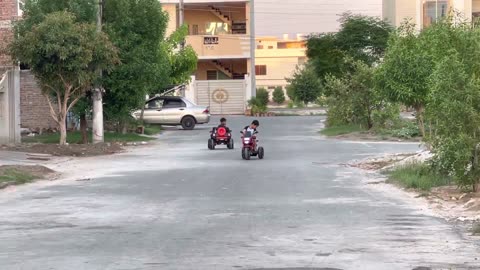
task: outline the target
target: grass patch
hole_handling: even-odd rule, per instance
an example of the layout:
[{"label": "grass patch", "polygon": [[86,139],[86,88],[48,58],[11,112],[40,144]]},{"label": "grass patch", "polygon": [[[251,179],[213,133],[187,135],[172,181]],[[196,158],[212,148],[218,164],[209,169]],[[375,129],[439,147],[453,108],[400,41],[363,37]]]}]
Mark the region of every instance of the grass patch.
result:
[{"label": "grass patch", "polygon": [[374,130],[375,133],[383,137],[392,137],[404,139],[408,139],[417,138],[421,136],[420,131],[417,124],[414,122],[407,120],[402,120],[400,121],[392,127],[387,129],[383,128],[378,130]]},{"label": "grass patch", "polygon": [[0,173],[0,183],[11,182],[15,183],[15,185],[18,185],[27,183],[31,182],[36,178],[33,174],[15,169],[7,169]]},{"label": "grass patch", "polygon": [[431,168],[428,164],[420,163],[415,163],[396,168],[389,172],[389,181],[397,183],[406,188],[418,189],[425,191],[430,191],[434,187],[444,186],[450,184],[450,180],[449,178],[434,171]]},{"label": "grass patch", "polygon": [[[104,136],[105,142],[134,142],[154,140],[154,138],[151,138],[134,133],[130,133],[124,134],[113,132],[105,132]],[[30,143],[56,144],[58,144],[60,139],[60,133],[50,133],[48,134],[44,134],[32,137],[26,137],[22,139],[23,142]],[[71,144],[76,144],[82,142],[81,135],[81,131],[76,131],[74,132],[69,132],[67,135],[67,142]],[[89,140],[91,140],[91,133],[89,133]]]},{"label": "grass patch", "polygon": [[149,126],[145,126],[144,131],[145,135],[147,135],[151,136],[159,134],[163,130],[161,126],[159,125],[147,125]]},{"label": "grass patch", "polygon": [[365,129],[357,125],[344,125],[342,126],[334,126],[325,128],[320,131],[321,134],[329,137],[343,135],[358,132],[366,131]]}]

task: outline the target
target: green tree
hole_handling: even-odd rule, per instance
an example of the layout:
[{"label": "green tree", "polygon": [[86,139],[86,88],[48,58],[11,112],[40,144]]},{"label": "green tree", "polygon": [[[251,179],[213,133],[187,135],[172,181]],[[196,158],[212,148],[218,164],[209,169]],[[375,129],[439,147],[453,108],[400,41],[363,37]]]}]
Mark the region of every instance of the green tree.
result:
[{"label": "green tree", "polygon": [[110,70],[118,60],[116,49],[104,34],[97,33],[95,25],[88,23],[78,23],[74,14],[65,11],[49,13],[42,21],[28,30],[28,14],[25,15],[27,19],[18,23],[18,29],[23,29],[15,37],[10,48],[12,56],[18,61],[25,63],[30,66],[31,70],[38,80],[44,94],[47,98],[52,116],[58,125],[60,132],[60,144],[66,144],[66,118],[67,114],[97,78],[96,69]]},{"label": "green tree", "polygon": [[275,88],[272,95],[273,97],[273,101],[279,105],[284,103],[285,101],[285,94],[282,87],[280,86],[279,86]]},{"label": "green tree", "polygon": [[477,74],[471,72],[461,60],[458,53],[448,53],[449,57],[444,59],[436,68],[432,76],[431,84],[432,88],[431,97],[427,113],[435,124],[435,134],[430,139],[435,155],[435,165],[444,172],[454,176],[459,186],[464,187],[471,186],[476,192],[480,173],[479,160],[478,160],[480,137],[480,81]]},{"label": "green tree", "polygon": [[351,14],[352,13],[345,13],[339,18],[340,26],[340,30],[335,37],[337,47],[355,60],[361,61],[370,65],[380,60],[383,56],[388,45],[389,38],[394,29],[390,23],[377,17]]},{"label": "green tree", "polygon": [[306,54],[309,59],[309,62],[315,70],[318,76],[323,80],[327,74],[336,76],[340,76],[342,72],[344,59],[346,53],[340,49],[337,45],[336,38],[336,34],[330,34],[321,34],[312,36],[308,39],[307,44],[307,50]]},{"label": "green tree", "polygon": [[22,23],[18,25],[17,32],[22,35],[24,31],[29,31],[34,26],[42,22],[48,14],[60,11],[67,11],[74,14],[76,22],[90,23],[94,23],[96,17],[98,4],[98,0],[25,0],[22,10],[23,10],[23,16]]},{"label": "green tree", "polygon": [[105,25],[105,31],[118,49],[122,64],[115,67],[109,75],[105,76],[104,85],[106,90],[105,101],[105,111],[108,118],[120,124],[121,130],[125,133],[127,124],[131,119],[131,112],[143,106],[146,95],[168,84],[170,69],[168,62],[168,57],[160,45],[165,39],[165,33],[168,17],[162,10],[158,0],[110,0],[105,3],[104,21]]},{"label": "green tree", "polygon": [[333,33],[314,35],[309,38],[307,42],[307,55],[310,61],[318,75],[322,80],[329,74],[336,76],[341,76],[345,71],[345,57],[349,57],[355,60],[361,61],[370,65],[379,61],[383,56],[388,44],[388,40],[393,28],[387,21],[374,17],[345,13],[339,18],[340,26],[340,30],[334,34]]},{"label": "green tree", "polygon": [[402,25],[397,32],[391,39],[384,60],[375,75],[375,79],[379,90],[392,102],[399,102],[409,107],[413,107],[416,111],[417,118],[422,135],[425,136],[424,111],[429,94],[429,90],[428,81],[434,66],[433,56],[427,52],[424,46],[426,44],[421,40],[425,36],[418,36],[415,32],[414,25],[407,23]]},{"label": "green tree", "polygon": [[297,67],[297,68],[292,77],[287,79],[289,84],[287,88],[291,95],[293,95],[294,99],[302,102],[307,105],[309,102],[313,102],[321,95],[323,90],[322,85],[317,75],[313,69],[312,66],[307,64],[303,67]]},{"label": "green tree", "polygon": [[357,124],[371,130],[374,126],[374,117],[376,113],[386,110],[389,105],[376,90],[374,86],[374,68],[369,66],[361,61],[355,61],[352,59],[347,61],[351,67],[351,71],[347,74],[340,78],[329,76],[326,80],[325,86],[331,94],[328,99],[328,109],[327,122],[329,126],[343,125],[348,124]]}]

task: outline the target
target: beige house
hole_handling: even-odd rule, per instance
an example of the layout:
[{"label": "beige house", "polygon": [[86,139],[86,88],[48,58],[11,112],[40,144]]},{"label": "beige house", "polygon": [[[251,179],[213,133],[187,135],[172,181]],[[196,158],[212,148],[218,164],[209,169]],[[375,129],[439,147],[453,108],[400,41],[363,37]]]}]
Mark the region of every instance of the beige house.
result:
[{"label": "beige house", "polygon": [[289,35],[284,35],[283,38],[269,37],[257,37],[256,40],[255,60],[256,64],[256,80],[257,88],[262,87],[267,89],[271,94],[276,87],[282,87],[286,92],[286,87],[288,83],[285,78],[291,77],[298,65],[303,65],[306,61],[306,41],[303,35],[298,34],[295,39],[290,39]]},{"label": "beige house", "polygon": [[[197,53],[199,59],[198,68],[196,75],[197,79],[203,80],[210,79],[231,79],[238,78],[243,79],[244,75],[248,73],[248,63],[250,59],[250,53],[249,24],[247,23],[249,15],[248,1],[232,1],[226,0],[218,1],[212,0],[208,1],[196,0],[189,1],[185,0],[184,9],[184,23],[188,26],[189,34],[186,40],[187,44],[192,46]],[[171,33],[179,27],[179,11],[178,1],[170,0],[162,0],[162,6],[168,13],[170,18],[167,30],[167,34]]]},{"label": "beige house", "polygon": [[[250,27],[250,0],[184,0],[183,11],[184,23],[188,28],[189,34],[186,39],[186,44],[192,46],[196,52],[199,60],[192,82],[185,93],[186,97],[200,105],[207,105],[211,107],[212,113],[229,114],[244,113],[246,102],[253,94],[249,76],[251,65],[251,45],[252,41]],[[180,27],[180,16],[182,11],[178,0],[160,0],[163,8],[169,15],[169,21],[167,29],[167,36]]]},{"label": "beige house", "polygon": [[421,29],[428,26],[437,20],[448,15],[450,10],[454,10],[462,13],[466,20],[471,20],[480,16],[480,0],[383,0],[383,17],[393,23],[393,25],[398,26],[407,18],[416,24],[418,29]]}]

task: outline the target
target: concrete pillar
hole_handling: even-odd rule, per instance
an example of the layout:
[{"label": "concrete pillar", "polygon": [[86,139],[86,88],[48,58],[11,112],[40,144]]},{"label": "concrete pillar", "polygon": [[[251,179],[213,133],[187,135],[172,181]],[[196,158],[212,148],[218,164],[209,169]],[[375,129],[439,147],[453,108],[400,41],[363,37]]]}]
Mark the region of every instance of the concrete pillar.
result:
[{"label": "concrete pillar", "polygon": [[11,96],[12,105],[11,111],[13,112],[11,124],[12,128],[10,137],[11,137],[12,142],[17,143],[21,143],[21,120],[20,115],[21,117],[20,106],[20,69],[18,66],[13,70],[11,71],[13,84],[11,88],[12,93]]},{"label": "concrete pillar", "polygon": [[197,105],[196,92],[196,88],[195,86],[196,78],[195,76],[191,76],[191,79],[189,83],[186,87],[185,92],[185,98],[192,102],[196,103]]},{"label": "concrete pillar", "polygon": [[20,126],[20,78],[18,69],[6,71],[0,79],[0,143],[10,144],[13,143],[20,143],[21,139]]},{"label": "concrete pillar", "polygon": [[251,79],[249,75],[245,75],[245,107],[247,103],[252,97],[253,90],[252,88]]}]

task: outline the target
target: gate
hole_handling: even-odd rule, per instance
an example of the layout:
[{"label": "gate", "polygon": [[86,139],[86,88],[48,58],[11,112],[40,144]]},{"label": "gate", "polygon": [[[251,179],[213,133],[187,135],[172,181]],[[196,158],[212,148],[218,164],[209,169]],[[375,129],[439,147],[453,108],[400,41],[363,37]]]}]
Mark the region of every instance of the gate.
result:
[{"label": "gate", "polygon": [[198,105],[209,106],[211,114],[244,114],[246,102],[246,84],[244,80],[209,80],[205,81],[195,81],[195,91],[196,95],[195,100]]}]

